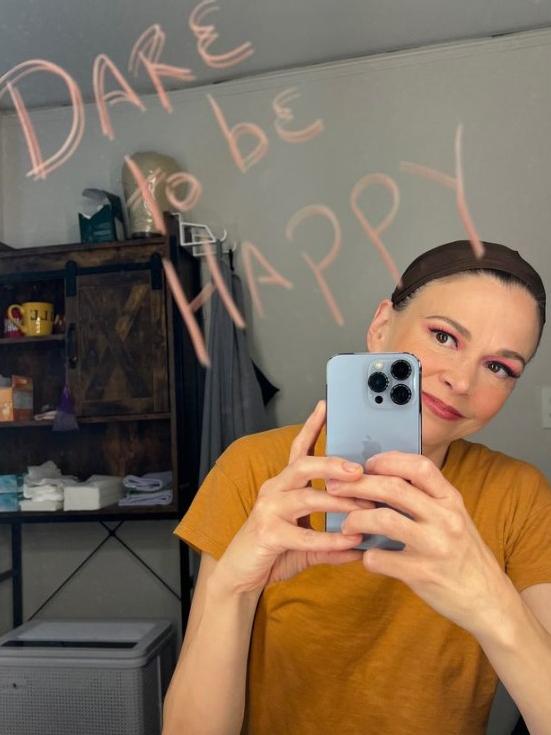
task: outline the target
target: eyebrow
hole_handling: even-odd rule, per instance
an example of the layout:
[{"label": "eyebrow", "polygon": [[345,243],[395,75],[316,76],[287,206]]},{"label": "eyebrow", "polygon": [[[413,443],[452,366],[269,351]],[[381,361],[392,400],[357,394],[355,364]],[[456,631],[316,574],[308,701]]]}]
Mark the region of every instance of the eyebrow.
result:
[{"label": "eyebrow", "polygon": [[[440,315],[429,315],[424,318],[431,319],[439,319],[448,323],[456,329],[465,339],[470,340],[472,336],[468,329],[454,320],[448,317]],[[503,349],[495,352],[496,355],[507,357],[520,361],[525,368],[527,361],[519,352],[508,349]]]}]

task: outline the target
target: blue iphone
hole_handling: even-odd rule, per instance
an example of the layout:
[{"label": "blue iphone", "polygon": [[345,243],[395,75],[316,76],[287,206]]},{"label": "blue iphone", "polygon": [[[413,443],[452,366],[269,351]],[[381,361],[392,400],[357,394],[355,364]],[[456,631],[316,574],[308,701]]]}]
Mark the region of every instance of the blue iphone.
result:
[{"label": "blue iphone", "polygon": [[[326,455],[342,457],[363,465],[370,456],[381,452],[393,450],[416,453],[421,453],[421,363],[412,353],[349,353],[334,355],[327,363],[326,391],[327,395],[327,432]],[[375,547],[401,551],[405,544],[382,535],[366,534],[358,548],[363,550]],[[326,513],[326,531],[339,532],[346,513]],[[385,503],[376,503],[380,508]]]}]

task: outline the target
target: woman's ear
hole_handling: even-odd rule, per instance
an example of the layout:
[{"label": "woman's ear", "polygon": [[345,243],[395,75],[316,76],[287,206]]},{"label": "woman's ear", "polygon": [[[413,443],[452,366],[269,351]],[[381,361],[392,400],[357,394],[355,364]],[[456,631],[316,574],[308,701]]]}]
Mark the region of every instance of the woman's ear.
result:
[{"label": "woman's ear", "polygon": [[373,317],[367,332],[366,338],[367,350],[370,352],[382,352],[387,351],[386,346],[394,313],[391,299],[384,299],[379,304]]}]

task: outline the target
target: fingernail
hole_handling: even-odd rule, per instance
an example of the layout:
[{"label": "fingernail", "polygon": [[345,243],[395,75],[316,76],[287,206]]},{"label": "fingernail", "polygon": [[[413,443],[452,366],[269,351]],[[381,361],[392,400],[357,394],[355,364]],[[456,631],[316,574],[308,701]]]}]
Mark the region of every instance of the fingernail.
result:
[{"label": "fingernail", "polygon": [[343,466],[344,471],[357,473],[358,471],[363,469],[362,466],[356,463],[345,461],[342,466]]}]

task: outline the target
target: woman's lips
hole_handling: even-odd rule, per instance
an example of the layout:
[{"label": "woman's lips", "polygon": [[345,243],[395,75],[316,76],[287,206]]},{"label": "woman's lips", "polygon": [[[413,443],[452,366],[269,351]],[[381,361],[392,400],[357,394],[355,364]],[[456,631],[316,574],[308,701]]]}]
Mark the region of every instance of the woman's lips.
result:
[{"label": "woman's lips", "polygon": [[439,417],[448,420],[458,420],[464,416],[451,407],[425,392],[422,392],[422,398],[426,406]]}]

